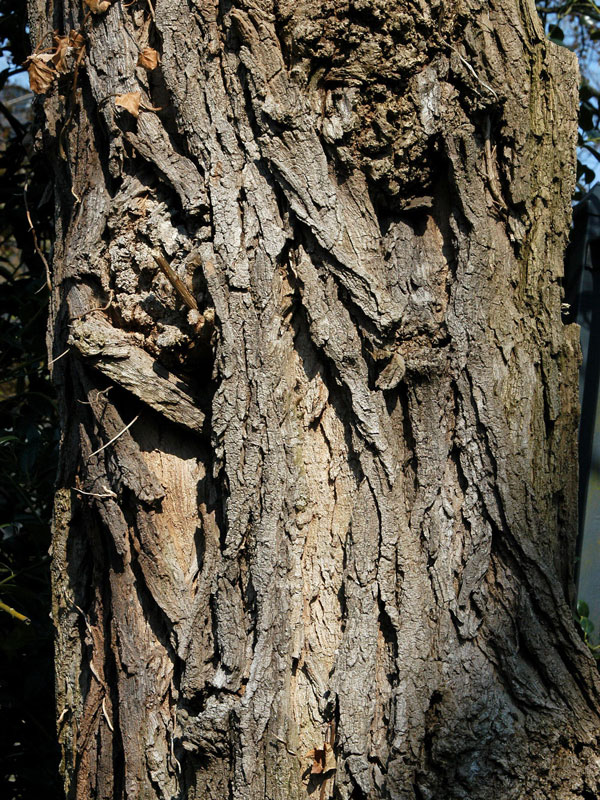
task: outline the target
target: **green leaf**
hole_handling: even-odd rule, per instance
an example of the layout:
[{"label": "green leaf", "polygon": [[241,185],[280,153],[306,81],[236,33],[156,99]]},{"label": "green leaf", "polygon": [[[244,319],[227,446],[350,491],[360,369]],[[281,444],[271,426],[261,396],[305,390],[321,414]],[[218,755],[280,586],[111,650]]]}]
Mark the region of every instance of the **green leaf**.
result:
[{"label": "green leaf", "polygon": [[592,106],[587,100],[586,102],[581,103],[579,111],[579,125],[585,132],[596,127],[595,122],[597,115],[597,109]]},{"label": "green leaf", "polygon": [[587,603],[583,600],[579,600],[577,604],[577,612],[580,617],[589,617],[589,607]]},{"label": "green leaf", "polygon": [[579,161],[578,160],[577,167],[577,179],[583,178],[584,183],[588,184],[593,183],[596,177],[595,172],[591,168]]},{"label": "green leaf", "polygon": [[588,635],[592,633],[594,629],[594,625],[588,617],[582,617],[580,621],[580,625],[584,633]]},{"label": "green leaf", "polygon": [[557,25],[553,25],[548,31],[548,35],[551,40],[561,43],[564,39],[564,33],[561,28]]},{"label": "green leaf", "polygon": [[580,98],[580,102],[582,103],[590,99],[591,97],[596,96],[596,93],[591,86],[587,83],[581,83],[579,92]]}]

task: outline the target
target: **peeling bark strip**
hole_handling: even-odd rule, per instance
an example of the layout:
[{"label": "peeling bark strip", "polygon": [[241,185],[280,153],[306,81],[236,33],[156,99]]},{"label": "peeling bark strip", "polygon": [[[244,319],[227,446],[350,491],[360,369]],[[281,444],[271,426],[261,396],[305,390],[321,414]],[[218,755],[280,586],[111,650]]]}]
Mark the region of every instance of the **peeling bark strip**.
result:
[{"label": "peeling bark strip", "polygon": [[89,359],[91,364],[116,384],[126,389],[168,419],[191,429],[201,431],[206,416],[198,408],[188,387],[163,368],[144,350],[131,342],[132,337],[122,333],[103,320],[89,318],[74,320],[71,324],[71,334],[69,341],[84,359]]},{"label": "peeling bark strip", "polygon": [[[575,521],[578,331],[560,324],[562,262],[574,176],[578,69],[572,54],[545,41],[532,2],[424,3],[417,0],[283,0],[90,2],[29,0],[33,43],[45,48],[52,30],[71,41],[39,107],[42,145],[55,166],[57,226],[52,275],[51,356],[71,351],[52,366],[62,408],[63,438],[54,534],[54,617],[57,628],[57,714],[68,799],[292,800],[301,798],[586,799],[599,794],[600,687],[594,662],[575,632],[570,611]],[[151,71],[139,59],[149,48],[157,54]]]}]

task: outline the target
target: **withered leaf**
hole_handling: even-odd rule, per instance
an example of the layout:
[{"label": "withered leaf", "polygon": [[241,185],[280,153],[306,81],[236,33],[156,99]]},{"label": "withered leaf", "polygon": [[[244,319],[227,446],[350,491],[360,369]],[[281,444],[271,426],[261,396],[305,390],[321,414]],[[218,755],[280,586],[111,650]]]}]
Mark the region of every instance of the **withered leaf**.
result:
[{"label": "withered leaf", "polygon": [[100,14],[106,12],[110,7],[112,0],[83,0],[93,14]]},{"label": "withered leaf", "polygon": [[325,742],[323,748],[314,748],[306,753],[306,758],[312,758],[313,762],[311,769],[311,774],[319,774],[328,772],[336,769],[336,761],[331,744]]},{"label": "withered leaf", "polygon": [[67,64],[67,57],[71,48],[78,56],[85,43],[85,40],[82,34],[78,31],[71,30],[65,37],[54,33],[54,41],[55,51],[52,57],[52,61],[59,73],[64,73],[69,71]]},{"label": "withered leaf", "polygon": [[147,70],[150,71],[154,70],[159,64],[159,53],[153,48],[147,47],[139,53],[137,64]]},{"label": "withered leaf", "polygon": [[47,92],[58,73],[54,68],[52,63],[53,55],[50,53],[33,54],[26,59],[24,63],[28,71],[30,86],[33,93],[40,94]]},{"label": "withered leaf", "polygon": [[52,57],[52,62],[54,63],[56,70],[60,73],[64,73],[68,71],[68,68],[66,64],[66,60],[70,46],[68,37],[55,35],[54,37],[55,51]]},{"label": "withered leaf", "polygon": [[58,72],[63,73],[68,72],[68,69],[66,61],[71,45],[70,40],[68,36],[60,36],[54,35],[54,42],[56,49],[53,55],[52,60]]},{"label": "withered leaf", "polygon": [[81,32],[72,29],[69,33],[69,42],[71,46],[78,50],[85,44],[85,39]]},{"label": "withered leaf", "polygon": [[115,105],[124,109],[137,118],[140,112],[141,94],[138,90],[137,92],[131,92],[119,95],[116,96]]},{"label": "withered leaf", "polygon": [[324,746],[325,753],[325,757],[324,772],[326,773],[337,768],[336,760],[332,745],[326,742]]},{"label": "withered leaf", "polygon": [[311,769],[311,774],[319,774],[323,772],[324,765],[325,761],[325,753],[324,749],[319,749],[315,748],[315,749],[308,751],[306,755],[308,759],[309,758],[313,759],[313,763]]}]

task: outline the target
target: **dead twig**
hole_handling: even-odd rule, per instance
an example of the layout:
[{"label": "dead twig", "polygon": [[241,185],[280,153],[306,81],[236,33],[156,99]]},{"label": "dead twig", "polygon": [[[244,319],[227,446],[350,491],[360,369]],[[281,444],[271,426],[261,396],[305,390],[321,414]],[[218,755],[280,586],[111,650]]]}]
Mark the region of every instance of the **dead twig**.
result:
[{"label": "dead twig", "polygon": [[154,259],[157,264],[163,273],[167,278],[182,300],[191,310],[198,310],[198,303],[186,286],[176,274],[172,268],[161,254],[153,254]]},{"label": "dead twig", "polygon": [[49,367],[55,363],[68,353],[69,353],[70,349],[71,348],[67,348],[67,349],[57,356],[48,361],[48,367]]},{"label": "dead twig", "polygon": [[491,120],[489,116],[486,119],[484,150],[487,178],[490,192],[494,201],[501,209],[506,211],[507,207],[502,196],[494,168],[494,162],[491,144]]},{"label": "dead twig", "polygon": [[113,443],[119,438],[138,420],[140,415],[139,414],[134,417],[132,421],[127,425],[117,434],[108,442],[89,455],[88,459],[104,450],[106,448]]},{"label": "dead twig", "polygon": [[118,497],[116,493],[110,490],[105,493],[98,493],[90,492],[79,489],[75,487],[72,487],[72,490],[80,494],[81,494],[98,498],[113,498]]},{"label": "dead twig", "polygon": [[[102,395],[106,400],[106,395],[115,387],[110,386],[102,390],[96,390],[96,396],[93,402],[97,402]],[[77,402],[83,405],[92,405],[92,401],[87,401],[81,400],[77,398]]]},{"label": "dead twig", "polygon": [[462,55],[455,46],[440,36],[440,40],[448,47],[455,52],[461,62],[468,70],[478,83],[488,92],[494,96],[494,98],[498,99],[498,94],[491,86],[482,80],[473,67]]},{"label": "dead twig", "polygon": [[108,302],[104,306],[100,307],[95,307],[84,312],[71,318],[71,323],[76,320],[81,319],[88,315],[97,311],[105,311],[109,309],[112,304],[114,296],[114,290],[110,290]]},{"label": "dead twig", "polygon": [[35,250],[44,265],[46,273],[46,283],[47,287],[51,292],[51,288],[50,268],[47,260],[39,245],[36,231],[31,216],[27,199],[28,181],[26,181],[23,191],[24,203],[26,212],[26,216],[29,224],[29,230],[32,234],[32,237]]},{"label": "dead twig", "polygon": [[10,606],[0,601],[0,610],[4,611],[14,618],[26,624],[30,624],[31,620],[26,616],[17,611]]}]

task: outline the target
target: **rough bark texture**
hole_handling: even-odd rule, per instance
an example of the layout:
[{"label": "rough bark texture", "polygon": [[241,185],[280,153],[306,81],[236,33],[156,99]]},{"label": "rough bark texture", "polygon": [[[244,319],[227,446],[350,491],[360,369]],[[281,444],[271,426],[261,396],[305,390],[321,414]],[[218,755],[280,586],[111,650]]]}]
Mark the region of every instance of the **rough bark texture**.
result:
[{"label": "rough bark texture", "polygon": [[[578,333],[560,321],[562,261],[573,185],[578,71],[572,54],[545,41],[532,1],[316,0],[133,0],[86,18],[86,57],[58,79],[39,107],[42,145],[55,166],[57,223],[52,275],[51,344],[54,377],[60,393],[64,430],[54,533],[54,617],[57,628],[57,713],[68,799],[156,798],[278,800],[301,798],[580,799],[598,796],[600,687],[594,662],[575,631],[570,610],[575,529]],[[30,0],[32,40],[46,46],[48,31],[79,28],[87,9],[73,0]],[[147,45],[161,52],[161,65],[150,73],[135,64]],[[117,95],[141,92],[139,118],[117,104]]]}]

